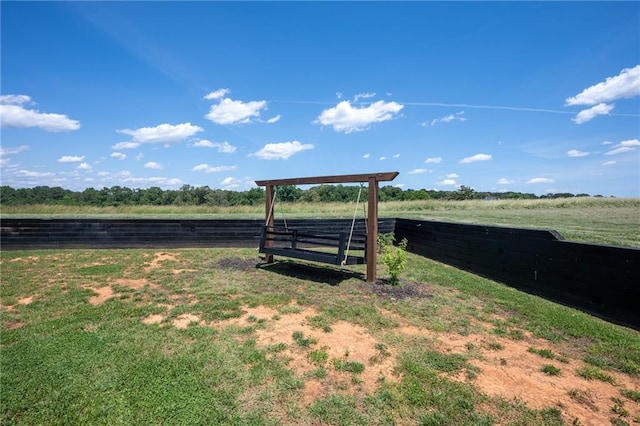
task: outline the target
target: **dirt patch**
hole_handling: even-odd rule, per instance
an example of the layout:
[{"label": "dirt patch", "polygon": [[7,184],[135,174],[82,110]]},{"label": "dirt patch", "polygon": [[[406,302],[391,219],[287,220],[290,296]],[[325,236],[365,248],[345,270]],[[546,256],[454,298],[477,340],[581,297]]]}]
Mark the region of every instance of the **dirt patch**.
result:
[{"label": "dirt patch", "polygon": [[96,289],[90,289],[96,293],[96,295],[89,298],[89,303],[94,306],[97,306],[102,304],[107,300],[114,296],[114,292],[110,286],[106,286]]},{"label": "dirt patch", "polygon": [[[413,326],[402,317],[394,312],[378,308],[381,315],[396,320],[400,326],[393,331],[401,335],[427,337],[436,351],[448,354],[461,354],[468,358],[470,364],[479,370],[470,376],[466,370],[449,376],[456,380],[470,383],[489,396],[502,397],[511,401],[522,401],[532,409],[558,408],[567,423],[585,425],[597,425],[610,424],[610,419],[617,416],[611,412],[614,405],[612,398],[621,398],[624,402],[624,407],[629,413],[629,419],[640,419],[640,404],[621,396],[620,389],[640,390],[640,377],[632,377],[609,370],[605,372],[615,380],[614,384],[596,380],[585,380],[576,371],[588,365],[580,359],[584,356],[568,345],[552,344],[546,340],[536,338],[526,331],[522,331],[522,338],[517,340],[488,333],[463,335],[453,332],[438,332]],[[559,368],[560,374],[556,376],[546,374],[541,370],[546,364]],[[542,357],[539,352],[544,352],[549,358]],[[477,323],[481,326],[489,324]]]},{"label": "dirt patch", "polygon": [[143,289],[145,286],[149,285],[152,287],[158,287],[151,283],[147,279],[143,278],[141,279],[115,279],[114,283],[119,285],[128,287],[132,289],[139,290]]},{"label": "dirt patch", "polygon": [[[309,323],[309,318],[319,315],[315,309],[308,307],[299,307],[300,312],[282,313],[274,309],[265,307],[244,308],[245,314],[241,317],[216,323],[218,327],[225,327],[230,325],[245,326],[262,322],[263,327],[258,327],[255,332],[258,345],[268,348],[283,348],[275,351],[274,356],[284,357],[288,362],[287,366],[306,379],[302,400],[303,405],[308,406],[320,397],[338,392],[348,392],[362,396],[375,391],[381,380],[398,380],[392,372],[397,358],[362,327],[343,321],[332,324],[330,331],[326,332],[312,327]],[[359,372],[352,371],[360,367],[364,369]],[[325,369],[321,374],[317,374],[320,368]],[[294,333],[298,335],[299,339],[294,338]],[[285,311],[291,312],[292,308]]]},{"label": "dirt patch", "polygon": [[154,254],[154,258],[150,262],[145,265],[147,265],[144,269],[145,272],[149,272],[154,269],[161,267],[163,262],[168,261],[175,261],[177,255],[174,253],[159,252]]},{"label": "dirt patch", "polygon": [[[612,414],[611,410],[614,404],[611,398],[621,398],[620,390],[624,388],[635,390],[640,389],[640,378],[633,378],[626,375],[610,371],[605,372],[615,379],[615,384],[594,380],[589,381],[577,375],[576,371],[588,365],[581,360],[569,359],[562,355],[562,348],[558,345],[552,346],[548,341],[535,338],[525,331],[523,339],[513,340],[506,338],[472,334],[465,336],[449,333],[436,335],[437,340],[436,347],[446,353],[463,353],[472,354],[469,363],[479,369],[477,376],[470,379],[463,373],[454,378],[469,382],[488,395],[526,402],[527,406],[534,409],[542,409],[553,407],[559,408],[568,424],[578,419],[581,425],[596,425],[609,424]],[[627,399],[625,407],[633,418],[640,416],[640,405]],[[550,365],[558,369],[559,375],[550,375],[543,372],[543,367]],[[531,349],[551,354],[552,358],[546,358],[532,352]]]},{"label": "dirt patch", "polygon": [[433,297],[432,289],[427,285],[423,283],[406,281],[402,281],[396,286],[390,284],[387,279],[379,279],[372,283],[362,283],[359,287],[365,291],[373,293],[380,297],[392,300],[401,300],[409,298],[429,298]]},{"label": "dirt patch", "polygon": [[30,256],[26,257],[20,257],[12,259],[9,262],[13,263],[17,262],[26,263],[30,263],[39,262],[40,260],[41,259],[37,256]]},{"label": "dirt patch", "polygon": [[192,269],[173,269],[171,272],[175,275],[184,274],[182,273],[189,272],[195,272],[198,270]]},{"label": "dirt patch", "polygon": [[162,322],[166,318],[164,315],[160,314],[152,314],[142,320],[143,323],[148,325],[153,324],[158,324]]},{"label": "dirt patch", "polygon": [[19,321],[3,321],[2,324],[2,328],[8,330],[12,330],[20,328],[24,326],[25,325],[23,322]]},{"label": "dirt patch", "polygon": [[173,320],[172,323],[176,328],[181,329],[185,329],[192,323],[196,323],[203,326],[204,322],[197,315],[189,314],[182,314]]},{"label": "dirt patch", "polygon": [[213,264],[214,269],[215,268],[229,269],[243,271],[255,270],[258,262],[254,259],[246,259],[238,257],[228,257],[230,258],[225,258],[218,261]]},{"label": "dirt patch", "polygon": [[26,297],[19,299],[18,299],[17,303],[21,305],[28,305],[32,303],[33,303],[34,297],[32,296],[28,296],[30,297]]}]

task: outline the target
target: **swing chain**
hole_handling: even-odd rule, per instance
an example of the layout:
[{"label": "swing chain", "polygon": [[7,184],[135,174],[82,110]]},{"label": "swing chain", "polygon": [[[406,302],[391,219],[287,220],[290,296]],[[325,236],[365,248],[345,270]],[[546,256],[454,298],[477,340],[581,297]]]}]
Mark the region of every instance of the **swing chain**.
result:
[{"label": "swing chain", "polygon": [[357,213],[361,195],[364,184],[361,181],[359,190],[356,204],[353,217],[351,226],[347,245],[344,258],[341,263],[341,266],[344,266],[347,262],[349,254],[350,246],[352,239],[355,223]]}]

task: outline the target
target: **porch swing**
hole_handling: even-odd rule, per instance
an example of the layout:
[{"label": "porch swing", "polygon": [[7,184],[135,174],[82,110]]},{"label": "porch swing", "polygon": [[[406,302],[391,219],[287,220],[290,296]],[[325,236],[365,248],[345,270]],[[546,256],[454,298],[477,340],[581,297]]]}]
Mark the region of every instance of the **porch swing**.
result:
[{"label": "porch swing", "polygon": [[[294,178],[256,181],[256,185],[265,187],[266,210],[265,211],[266,221],[261,231],[259,252],[264,254],[265,262],[272,263],[275,255],[335,265],[353,265],[366,263],[366,280],[373,283],[376,279],[378,219],[378,182],[383,181],[393,181],[399,172],[384,172],[380,173]],[[307,185],[324,183],[357,183],[361,184],[353,220],[350,229],[344,229],[339,232],[320,232],[314,229],[293,229],[288,227],[285,220],[283,226],[275,226],[273,214],[273,206],[276,200],[276,187],[282,185]],[[355,222],[360,196],[364,182],[368,182],[368,206],[366,210],[366,233],[355,232]],[[317,249],[322,247],[334,250],[331,252]],[[350,252],[358,252],[357,255]]]},{"label": "porch swing", "polygon": [[[355,232],[356,218],[362,192],[363,185],[361,182],[350,228],[341,230],[337,232],[323,232],[311,229],[289,228],[284,217],[283,222],[284,226],[278,227],[272,224],[274,208],[277,197],[277,188],[274,188],[271,206],[265,224],[262,228],[260,240],[259,252],[268,255],[280,255],[286,257],[342,266],[351,265],[365,264],[367,252],[366,241],[367,243],[366,233],[360,232]],[[327,250],[316,250],[324,246]],[[360,255],[349,254],[356,251]]]}]

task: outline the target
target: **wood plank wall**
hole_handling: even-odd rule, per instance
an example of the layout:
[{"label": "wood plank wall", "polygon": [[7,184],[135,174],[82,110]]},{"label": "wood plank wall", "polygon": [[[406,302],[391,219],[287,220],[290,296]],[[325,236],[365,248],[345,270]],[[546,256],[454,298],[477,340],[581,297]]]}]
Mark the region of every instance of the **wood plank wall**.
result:
[{"label": "wood plank wall", "polygon": [[560,235],[553,231],[520,229],[403,219],[396,219],[395,233],[398,240],[406,237],[409,241],[408,251],[448,264],[554,301],[582,309],[609,320],[640,329],[640,249],[564,241]]},{"label": "wood plank wall", "polygon": [[[260,234],[264,220],[223,220],[159,219],[20,219],[8,218],[0,221],[0,246],[1,250],[72,248],[164,248],[227,247],[258,247]],[[287,225],[293,228],[304,228],[312,231],[333,232],[351,229],[351,219],[298,219],[287,221]],[[395,219],[381,219],[378,224],[382,232],[393,232]],[[362,233],[366,229],[364,219],[356,220],[355,230]],[[285,225],[281,219],[275,222],[277,226]]]}]

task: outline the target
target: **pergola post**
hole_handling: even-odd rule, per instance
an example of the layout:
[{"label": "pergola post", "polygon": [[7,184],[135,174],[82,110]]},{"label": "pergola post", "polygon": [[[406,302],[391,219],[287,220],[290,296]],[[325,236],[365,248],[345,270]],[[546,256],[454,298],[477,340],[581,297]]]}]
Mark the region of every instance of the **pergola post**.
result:
[{"label": "pergola post", "polygon": [[368,201],[367,240],[366,244],[367,254],[366,258],[367,262],[366,278],[367,282],[376,282],[377,250],[378,222],[378,180],[374,177],[370,177],[368,184]]},{"label": "pergola post", "polygon": [[[282,185],[301,185],[331,183],[359,183],[368,182],[368,203],[367,226],[367,239],[366,243],[367,265],[366,278],[367,282],[374,282],[376,278],[377,252],[378,222],[378,189],[380,181],[392,181],[400,173],[396,172],[377,173],[310,177],[264,180],[259,180],[255,182],[258,186],[265,186],[266,208],[266,226],[273,226],[274,222],[273,217],[273,206],[275,186]],[[273,262],[273,255],[269,254],[265,254],[265,261],[269,263]],[[268,240],[264,244],[272,246],[273,242]]]}]

